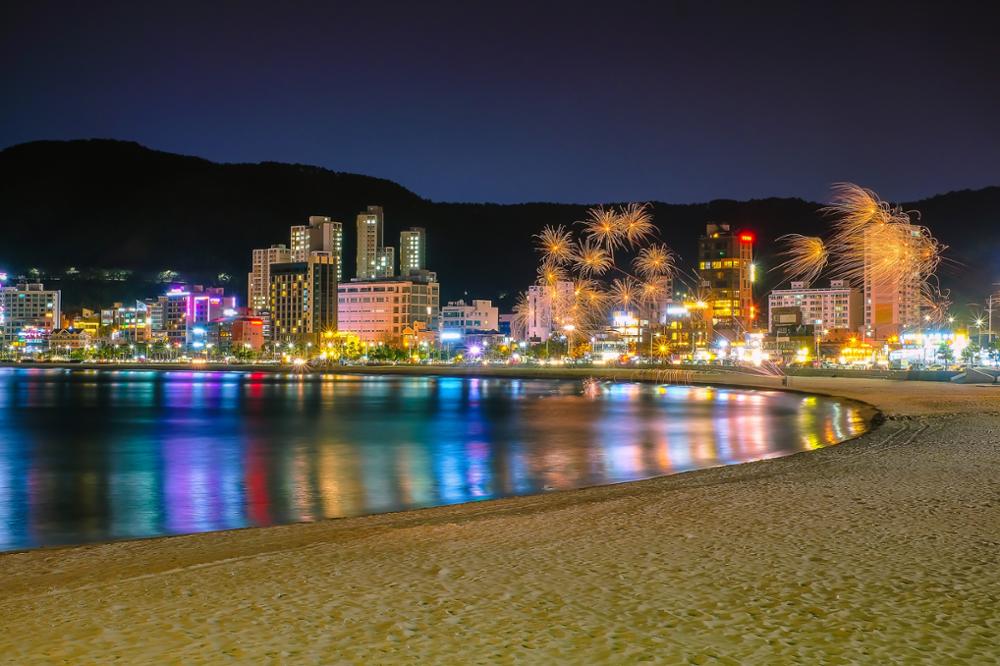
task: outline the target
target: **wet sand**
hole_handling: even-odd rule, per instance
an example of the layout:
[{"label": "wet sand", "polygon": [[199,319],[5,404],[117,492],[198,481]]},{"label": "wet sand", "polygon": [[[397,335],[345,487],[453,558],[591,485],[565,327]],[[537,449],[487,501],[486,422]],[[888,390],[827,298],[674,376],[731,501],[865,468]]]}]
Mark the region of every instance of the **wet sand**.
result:
[{"label": "wet sand", "polygon": [[[880,428],[852,442],[791,457],[613,486],[355,519],[0,555],[0,660],[7,662],[121,663],[414,662],[629,663],[646,660],[669,663],[863,662],[996,663],[1000,647],[1000,388],[876,380],[793,378],[791,387],[871,402],[889,418]],[[778,380],[728,377],[724,383],[773,386]]]}]

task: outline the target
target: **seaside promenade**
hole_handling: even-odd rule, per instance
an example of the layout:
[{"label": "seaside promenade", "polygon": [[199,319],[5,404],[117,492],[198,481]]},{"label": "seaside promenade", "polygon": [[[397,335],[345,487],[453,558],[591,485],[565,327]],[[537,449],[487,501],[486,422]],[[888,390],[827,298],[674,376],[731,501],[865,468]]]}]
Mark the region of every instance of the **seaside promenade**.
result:
[{"label": "seaside promenade", "polygon": [[[293,662],[324,663],[629,663],[647,660],[669,663],[996,663],[1000,618],[1000,387],[921,382],[795,377],[788,388],[864,401],[880,410],[885,422],[856,441],[788,457],[611,486],[369,517],[80,547],[0,554],[0,661],[163,663]],[[781,388],[780,378],[730,374],[689,379],[757,388]],[[623,381],[640,378],[606,371],[602,378]]]}]

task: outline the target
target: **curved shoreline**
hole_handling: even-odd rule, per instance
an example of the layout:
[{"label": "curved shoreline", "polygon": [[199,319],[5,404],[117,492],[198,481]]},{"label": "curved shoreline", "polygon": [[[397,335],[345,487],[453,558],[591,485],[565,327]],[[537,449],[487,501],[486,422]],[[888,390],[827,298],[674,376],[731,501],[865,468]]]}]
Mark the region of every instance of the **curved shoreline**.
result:
[{"label": "curved shoreline", "polygon": [[[462,650],[540,660],[571,656],[610,660],[617,655],[747,659],[910,656],[928,659],[989,657],[987,634],[999,625],[993,601],[1000,598],[995,549],[981,535],[1000,531],[997,508],[990,499],[999,462],[1000,389],[909,382],[795,377],[792,389],[869,402],[890,420],[857,439],[803,454],[607,486],[355,518],[0,555],[0,629],[0,653],[22,658],[198,658],[337,657],[381,661],[454,658]],[[930,632],[922,619],[930,607],[942,608],[946,616]],[[839,640],[811,634],[809,624],[837,627]],[[739,380],[742,388],[779,389],[770,382]],[[961,584],[972,572],[978,576],[976,588]],[[108,626],[114,636],[95,640]],[[217,631],[211,618],[226,618]]]}]

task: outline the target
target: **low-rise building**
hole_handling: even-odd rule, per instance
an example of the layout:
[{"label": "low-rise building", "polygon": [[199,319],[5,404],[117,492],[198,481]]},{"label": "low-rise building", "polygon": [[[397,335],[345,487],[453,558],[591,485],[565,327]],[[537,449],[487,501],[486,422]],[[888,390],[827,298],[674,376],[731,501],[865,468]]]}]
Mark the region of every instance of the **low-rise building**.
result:
[{"label": "low-rise building", "polygon": [[801,312],[803,322],[814,325],[823,330],[831,331],[840,330],[855,332],[863,325],[864,319],[863,299],[861,291],[851,287],[846,280],[832,280],[828,288],[812,288],[807,282],[793,281],[788,289],[778,289],[771,292],[768,299],[769,308],[768,329],[773,331],[775,324],[774,311],[789,308],[798,308]]},{"label": "low-rise building", "polygon": [[475,332],[499,331],[499,311],[490,300],[473,300],[469,305],[463,300],[449,302],[446,306],[441,308],[441,322],[440,327],[442,331],[455,331],[464,335]]},{"label": "low-rise building", "polygon": [[396,278],[395,279],[354,281],[338,286],[338,330],[356,334],[363,342],[401,343],[407,329],[416,330],[422,328],[426,330],[437,330],[440,314],[439,284],[435,282]]}]

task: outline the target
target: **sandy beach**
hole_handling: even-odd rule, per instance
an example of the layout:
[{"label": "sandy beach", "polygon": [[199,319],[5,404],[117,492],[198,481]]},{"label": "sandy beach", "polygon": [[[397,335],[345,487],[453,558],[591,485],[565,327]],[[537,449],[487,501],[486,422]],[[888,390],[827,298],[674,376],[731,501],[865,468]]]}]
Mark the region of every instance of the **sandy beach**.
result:
[{"label": "sandy beach", "polygon": [[[1000,657],[1000,387],[875,380],[796,377],[790,388],[860,400],[878,407],[887,420],[870,433],[841,445],[788,457],[619,485],[362,518],[0,555],[0,661],[7,663],[635,663],[995,663]],[[781,380],[727,375],[727,384],[775,388]]]}]

